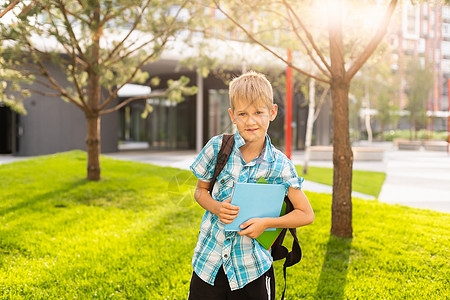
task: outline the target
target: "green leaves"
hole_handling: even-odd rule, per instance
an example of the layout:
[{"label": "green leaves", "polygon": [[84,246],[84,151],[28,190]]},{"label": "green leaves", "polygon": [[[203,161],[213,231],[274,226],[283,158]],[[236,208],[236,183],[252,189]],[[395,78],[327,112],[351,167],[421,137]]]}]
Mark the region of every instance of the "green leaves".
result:
[{"label": "green leaves", "polygon": [[408,103],[406,107],[410,113],[410,119],[411,127],[416,133],[419,126],[425,124],[426,110],[426,104],[428,96],[431,91],[433,83],[433,75],[429,64],[423,64],[417,59],[411,59],[406,62],[406,70],[405,75],[406,83],[406,87],[405,91],[408,97]]},{"label": "green leaves", "polygon": [[22,88],[20,84],[30,84],[34,78],[34,77],[29,74],[24,74],[17,70],[16,69],[17,65],[12,59],[8,59],[9,54],[5,52],[4,48],[0,46],[0,106],[5,105],[9,107],[18,113],[22,114],[26,114],[26,112],[23,103],[23,99],[30,96],[30,91],[26,88]]},{"label": "green leaves", "polygon": [[[32,70],[43,77],[45,86],[63,98],[75,104],[79,103],[80,99],[89,95],[88,84],[98,84],[105,90],[111,93],[104,101],[89,101],[88,104],[103,105],[104,109],[115,97],[112,87],[129,82],[145,84],[149,78],[148,72],[143,70],[143,66],[155,59],[162,53],[169,38],[183,28],[189,19],[184,13],[182,18],[180,14],[183,1],[174,0],[166,1],[147,1],[125,0],[108,1],[94,0],[69,1],[44,0],[29,9],[21,16],[16,17],[14,26],[1,25],[2,40],[8,39],[14,42],[8,47],[27,51],[10,51],[13,59],[17,62],[33,62]],[[170,99],[181,101],[183,93],[193,94],[193,89],[185,87],[186,83],[183,80],[175,83],[169,94]],[[65,73],[72,86],[64,87],[48,68],[48,61],[60,67]],[[89,107],[95,111],[100,107]],[[98,91],[99,86],[91,86]],[[22,73],[30,71],[21,69]],[[84,110],[85,106],[77,106]]]},{"label": "green leaves", "polygon": [[197,88],[196,86],[188,87],[187,85],[189,82],[189,78],[185,76],[181,76],[178,80],[169,80],[167,81],[169,93],[168,94],[168,100],[176,102],[180,102],[184,99],[183,95],[193,95],[197,93]]}]

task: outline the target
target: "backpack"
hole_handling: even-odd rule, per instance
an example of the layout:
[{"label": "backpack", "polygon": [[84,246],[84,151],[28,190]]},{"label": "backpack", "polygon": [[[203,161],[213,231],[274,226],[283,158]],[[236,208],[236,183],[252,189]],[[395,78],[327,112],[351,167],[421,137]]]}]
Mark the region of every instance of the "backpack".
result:
[{"label": "backpack", "polygon": [[[301,260],[302,254],[297,235],[296,228],[284,228],[279,235],[272,246],[272,256],[274,261],[284,259],[286,259],[283,266],[283,273],[285,281],[285,284],[281,299],[284,299],[285,292],[287,284],[286,277],[286,268],[295,265]],[[211,194],[216,180],[218,176],[227,163],[234,146],[234,135],[230,134],[224,134],[223,136],[222,145],[218,154],[213,176],[209,190],[210,195]],[[293,238],[292,250],[289,252],[287,248],[282,245],[288,229]],[[294,209],[292,203],[286,195],[284,201],[286,204],[286,214],[290,212]]]}]

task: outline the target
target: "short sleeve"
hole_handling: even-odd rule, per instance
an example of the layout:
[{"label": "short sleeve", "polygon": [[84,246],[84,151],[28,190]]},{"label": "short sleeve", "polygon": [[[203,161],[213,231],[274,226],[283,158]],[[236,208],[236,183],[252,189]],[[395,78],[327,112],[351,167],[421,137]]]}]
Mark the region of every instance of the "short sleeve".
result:
[{"label": "short sleeve", "polygon": [[218,151],[220,150],[222,140],[222,136],[216,136],[211,138],[201,151],[194,161],[190,167],[190,169],[193,173],[198,179],[206,182],[210,182],[213,176],[217,158]]},{"label": "short sleeve", "polygon": [[287,163],[286,163],[282,173],[283,181],[284,181],[287,188],[290,187],[297,189],[302,189],[302,186],[304,179],[303,177],[298,177],[297,171],[295,167],[291,161],[287,159]]}]

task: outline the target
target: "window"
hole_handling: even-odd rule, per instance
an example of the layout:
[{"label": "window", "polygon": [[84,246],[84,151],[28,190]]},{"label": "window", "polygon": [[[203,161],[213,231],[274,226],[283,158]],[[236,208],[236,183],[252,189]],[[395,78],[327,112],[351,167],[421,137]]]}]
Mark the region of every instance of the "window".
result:
[{"label": "window", "polygon": [[415,20],[415,18],[413,17],[408,17],[407,22],[407,33],[412,35],[416,33]]},{"label": "window", "polygon": [[444,24],[446,23],[442,24],[442,33],[444,37],[450,37],[450,24]]},{"label": "window", "polygon": [[228,90],[224,89],[214,90],[212,88],[209,92],[209,119],[208,138],[219,134],[226,133],[232,133],[234,129],[228,113],[229,104],[229,100]]},{"label": "window", "polygon": [[415,17],[416,13],[416,7],[413,5],[409,4],[408,6],[407,4],[407,12],[408,16],[410,16]]},{"label": "window", "polygon": [[450,74],[450,60],[447,60],[445,59],[441,61],[441,67],[445,74]]},{"label": "window", "polygon": [[446,41],[442,41],[442,54],[445,56],[450,56],[450,42]]},{"label": "window", "polygon": [[428,16],[428,3],[424,2],[423,4],[422,2],[422,10],[423,16]]},{"label": "window", "polygon": [[443,12],[443,19],[450,19],[450,6],[444,6],[443,9],[442,14]]},{"label": "window", "polygon": [[425,39],[419,39],[418,46],[418,51],[419,53],[423,53],[425,52],[426,42],[425,44]]},{"label": "window", "polygon": [[427,20],[423,20],[422,23],[422,33],[426,35],[427,33],[428,35],[428,22]]}]

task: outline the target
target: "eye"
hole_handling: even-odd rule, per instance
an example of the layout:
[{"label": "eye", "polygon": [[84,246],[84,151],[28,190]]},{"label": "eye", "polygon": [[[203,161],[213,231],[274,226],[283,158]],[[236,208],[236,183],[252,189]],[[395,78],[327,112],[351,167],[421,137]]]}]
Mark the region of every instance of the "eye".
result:
[{"label": "eye", "polygon": [[239,113],[238,116],[245,116],[245,113]]},{"label": "eye", "polygon": [[256,114],[259,115],[263,114],[263,112],[261,111],[257,111]]}]

